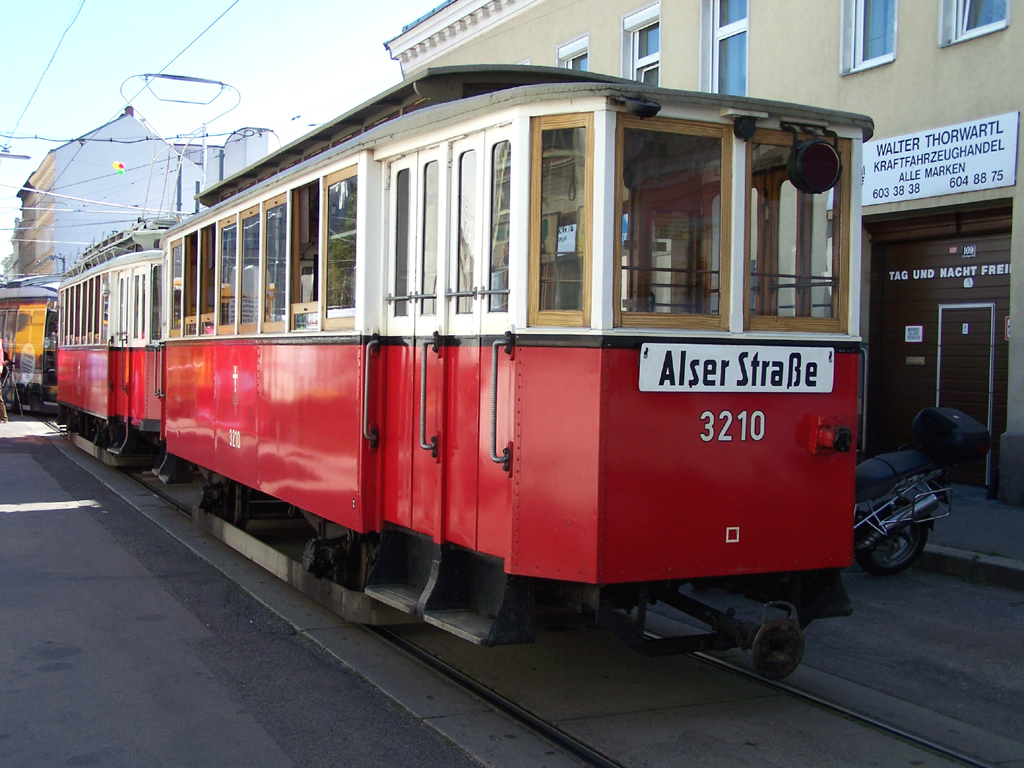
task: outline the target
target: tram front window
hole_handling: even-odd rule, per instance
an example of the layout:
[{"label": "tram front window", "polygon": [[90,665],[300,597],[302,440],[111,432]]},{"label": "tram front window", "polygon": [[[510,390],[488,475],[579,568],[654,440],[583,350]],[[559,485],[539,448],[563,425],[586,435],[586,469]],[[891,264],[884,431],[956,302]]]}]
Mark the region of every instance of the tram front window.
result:
[{"label": "tram front window", "polygon": [[669,121],[639,123],[636,119],[626,119],[621,146],[621,174],[619,190],[621,233],[620,307],[624,325],[640,322],[645,315],[650,322],[666,322],[673,316],[718,315],[720,299],[721,246],[720,227],[722,144],[721,131],[714,135],[694,135],[678,132],[686,129]]},{"label": "tram front window", "polygon": [[841,217],[841,183],[830,192],[815,195],[798,191],[788,179],[787,164],[793,139],[790,135],[782,134],[765,142],[751,142],[751,188],[749,192],[749,312],[751,317],[835,319],[839,318],[840,276],[840,238],[836,237]]}]

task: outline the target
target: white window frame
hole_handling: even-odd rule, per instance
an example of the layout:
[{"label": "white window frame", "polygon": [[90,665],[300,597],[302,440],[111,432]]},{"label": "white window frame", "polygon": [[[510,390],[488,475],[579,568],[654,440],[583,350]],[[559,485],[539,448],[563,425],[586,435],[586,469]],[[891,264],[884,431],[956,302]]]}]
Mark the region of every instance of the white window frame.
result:
[{"label": "white window frame", "polygon": [[[659,68],[657,85],[661,84],[661,66],[660,62],[661,48],[660,10],[661,4],[659,2],[631,13],[623,17],[623,77],[633,80],[639,80],[638,74],[655,66]],[[658,52],[642,58],[638,58],[639,46],[639,32],[655,24],[659,24],[659,48]]]},{"label": "white window frame", "polygon": [[[564,68],[572,69],[572,62],[580,57],[585,55],[589,57],[589,33],[584,35],[560,46],[557,50],[557,67]],[[588,71],[589,69],[589,60],[588,62]]]},{"label": "white window frame", "polygon": [[1005,16],[1002,20],[979,27],[972,30],[967,30],[966,26],[971,4],[979,0],[942,0],[940,16],[939,45],[943,47],[973,39],[1005,29],[1009,26],[1012,7],[1012,0],[1006,0],[1006,11]]},{"label": "white window frame", "polygon": [[[720,42],[736,35],[749,33],[749,23],[750,0],[748,0],[747,15],[741,20],[728,24],[723,27],[720,23],[720,0],[711,0],[711,13],[710,58],[711,64],[709,92],[718,93],[719,81],[719,72]],[[744,93],[735,95],[746,96],[749,89],[749,34],[747,38],[748,45],[747,54],[744,61],[746,70],[744,79],[747,84]]]},{"label": "white window frame", "polygon": [[898,35],[899,0],[894,0],[894,14],[892,30],[893,48],[891,52],[868,59],[863,59],[865,24],[865,7],[867,0],[844,0],[842,14],[841,47],[842,55],[841,74],[847,74],[864,70],[889,63],[896,59]]}]

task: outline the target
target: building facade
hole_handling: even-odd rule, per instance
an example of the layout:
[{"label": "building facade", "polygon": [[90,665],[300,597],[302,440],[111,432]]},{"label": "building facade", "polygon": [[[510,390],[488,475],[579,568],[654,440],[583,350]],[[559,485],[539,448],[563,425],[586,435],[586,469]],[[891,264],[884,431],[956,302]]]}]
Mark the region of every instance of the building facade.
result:
[{"label": "building facade", "polygon": [[911,419],[921,407],[938,404],[960,408],[991,428],[996,443],[987,464],[961,478],[988,486],[1007,502],[1024,505],[1024,333],[1010,334],[1010,316],[1024,316],[1024,197],[1016,177],[1020,150],[1019,111],[1024,98],[1024,32],[1012,19],[1013,0],[777,0],[755,3],[744,0],[449,0],[411,23],[386,45],[407,75],[439,65],[526,64],[584,69],[678,89],[726,93],[815,105],[871,115],[875,122],[875,139],[864,147],[864,177],[861,333],[866,352],[862,449],[869,454],[912,442]]},{"label": "building facade", "polygon": [[268,153],[269,132],[264,129],[246,129],[234,132],[223,146],[207,146],[199,139],[192,143],[169,143],[157,135],[129,107],[114,120],[49,152],[18,193],[23,209],[12,239],[13,256],[3,264],[6,275],[60,274],[71,268],[91,246],[142,221],[185,216],[200,210],[196,197],[204,186],[216,182]]}]

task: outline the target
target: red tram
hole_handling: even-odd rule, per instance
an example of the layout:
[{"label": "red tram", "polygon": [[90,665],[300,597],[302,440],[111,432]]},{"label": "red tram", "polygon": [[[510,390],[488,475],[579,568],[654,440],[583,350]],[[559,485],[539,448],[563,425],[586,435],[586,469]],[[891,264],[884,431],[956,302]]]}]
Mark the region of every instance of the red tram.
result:
[{"label": "red tram", "polygon": [[68,273],[61,285],[60,350],[57,396],[71,440],[80,447],[114,465],[153,463],[160,442],[163,404],[159,390],[162,374],[161,324],[163,251],[150,250],[128,253],[94,263],[82,263]]},{"label": "red tram", "polygon": [[[166,234],[163,402],[167,462],[192,462],[206,477],[202,506],[244,527],[256,502],[274,501],[306,516],[317,530],[302,560],[306,569],[481,644],[528,642],[534,638],[537,600],[592,614],[641,651],[659,653],[742,646],[766,675],[784,676],[800,661],[803,626],[813,619],[850,612],[838,571],[851,563],[860,309],[859,173],[861,145],[873,128],[868,118],[789,104],[661,89],[590,73],[527,67],[456,67],[428,70],[201,194],[206,209]],[[778,607],[785,616],[759,626],[704,604],[681,586],[714,584]],[[645,609],[658,600],[685,611],[710,625],[706,634],[652,639]]]}]

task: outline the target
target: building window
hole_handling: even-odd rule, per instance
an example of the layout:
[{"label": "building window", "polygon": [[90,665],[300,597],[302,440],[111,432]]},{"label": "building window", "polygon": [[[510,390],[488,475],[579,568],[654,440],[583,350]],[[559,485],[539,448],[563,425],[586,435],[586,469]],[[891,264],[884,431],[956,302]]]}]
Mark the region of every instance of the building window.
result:
[{"label": "building window", "polygon": [[943,0],[942,5],[940,38],[942,45],[949,45],[1003,29],[1008,25],[1010,0]]},{"label": "building window", "polygon": [[557,53],[559,67],[581,71],[589,71],[589,34],[559,47]]},{"label": "building window", "polygon": [[847,0],[843,9],[843,53],[842,72],[846,73],[872,67],[893,61],[895,57],[896,25],[897,15],[897,0]]},{"label": "building window", "polygon": [[712,47],[712,93],[747,96],[747,43],[748,17],[747,0],[714,0],[712,25],[714,33]]},{"label": "building window", "polygon": [[648,7],[627,16],[623,21],[624,37],[624,61],[629,65],[624,68],[624,76],[654,86],[660,85],[660,3]]}]

